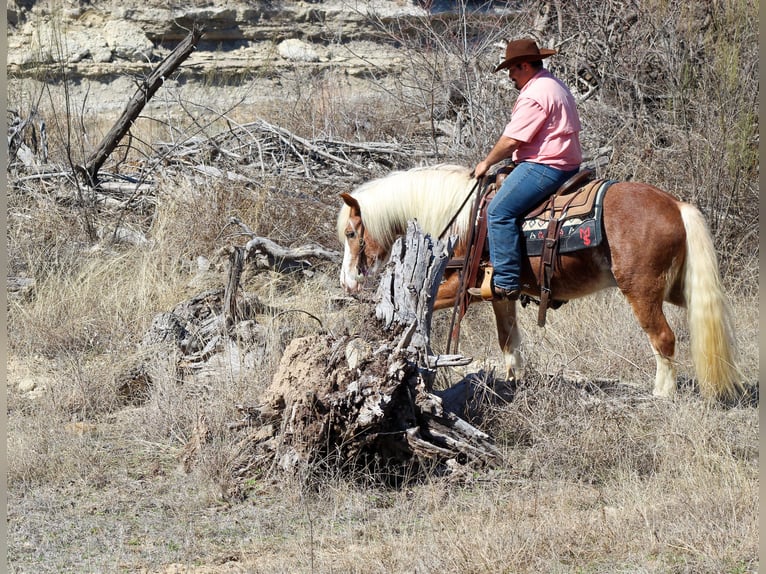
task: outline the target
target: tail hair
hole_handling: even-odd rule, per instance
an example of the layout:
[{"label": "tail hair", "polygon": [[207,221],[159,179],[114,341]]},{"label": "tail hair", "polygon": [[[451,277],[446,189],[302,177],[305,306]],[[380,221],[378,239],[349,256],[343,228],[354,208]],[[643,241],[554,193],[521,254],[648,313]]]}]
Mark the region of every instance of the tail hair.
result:
[{"label": "tail hair", "polygon": [[692,361],[697,375],[700,391],[703,397],[729,402],[737,399],[744,391],[743,377],[737,363],[737,356],[731,309],[728,300],[721,284],[718,264],[711,235],[700,211],[692,205],[684,203],[681,207],[681,214],[686,232],[686,255],[684,282],[684,294],[687,306]]}]

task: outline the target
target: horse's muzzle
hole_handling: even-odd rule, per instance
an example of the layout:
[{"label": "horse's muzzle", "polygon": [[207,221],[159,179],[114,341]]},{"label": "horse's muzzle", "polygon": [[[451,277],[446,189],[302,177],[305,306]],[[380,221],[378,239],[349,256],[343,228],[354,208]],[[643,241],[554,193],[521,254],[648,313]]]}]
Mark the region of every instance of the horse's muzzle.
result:
[{"label": "horse's muzzle", "polygon": [[351,294],[360,292],[362,290],[364,277],[363,275],[349,274],[344,271],[346,270],[341,270],[340,277],[340,283],[345,292]]}]

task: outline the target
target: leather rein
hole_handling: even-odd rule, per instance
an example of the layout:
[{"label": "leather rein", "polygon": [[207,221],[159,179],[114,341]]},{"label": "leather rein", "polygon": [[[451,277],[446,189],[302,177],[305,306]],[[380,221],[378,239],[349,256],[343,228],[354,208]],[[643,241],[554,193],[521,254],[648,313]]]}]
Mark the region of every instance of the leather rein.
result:
[{"label": "leather rein", "polygon": [[447,343],[446,353],[450,353],[453,341],[456,351],[459,339],[460,321],[467,310],[468,304],[467,290],[471,281],[475,276],[479,266],[482,250],[475,248],[477,244],[483,244],[484,238],[478,238],[479,232],[476,224],[481,205],[484,200],[485,194],[489,187],[486,182],[486,177],[477,178],[477,180],[439,237],[440,239],[452,225],[468,201],[482,183],[482,193],[476,193],[470,216],[471,227],[465,246],[465,259],[461,267],[459,283],[454,302],[450,325],[450,331],[451,335]]}]

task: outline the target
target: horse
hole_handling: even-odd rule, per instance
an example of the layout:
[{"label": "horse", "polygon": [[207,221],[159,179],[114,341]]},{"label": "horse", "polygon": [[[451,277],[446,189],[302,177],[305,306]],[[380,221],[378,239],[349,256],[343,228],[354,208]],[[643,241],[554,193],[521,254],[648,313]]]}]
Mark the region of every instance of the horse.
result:
[{"label": "horse", "polygon": [[[699,209],[656,187],[640,182],[613,182],[604,195],[602,213],[603,240],[598,246],[561,255],[551,281],[556,301],[564,302],[589,295],[606,288],[617,287],[622,292],[649,341],[657,364],[653,395],[670,398],[676,391],[675,338],[663,311],[663,302],[686,308],[690,335],[690,351],[701,395],[706,399],[728,401],[738,398],[744,389],[737,363],[730,307],[722,287],[711,233]],[[453,257],[464,256],[471,227],[472,204],[480,187],[469,169],[460,165],[442,164],[399,171],[364,183],[350,193],[342,193],[343,204],[337,218],[337,233],[344,250],[340,274],[341,285],[348,294],[360,291],[366,279],[377,273],[386,261],[395,240],[406,232],[408,220],[416,219],[423,231],[435,237],[457,236]],[[508,380],[514,380],[522,365],[519,349],[521,339],[514,300],[491,301]],[[459,270],[446,270],[434,303],[434,310],[452,307],[459,289]],[[526,256],[522,264],[522,293],[540,295],[539,258]]]}]

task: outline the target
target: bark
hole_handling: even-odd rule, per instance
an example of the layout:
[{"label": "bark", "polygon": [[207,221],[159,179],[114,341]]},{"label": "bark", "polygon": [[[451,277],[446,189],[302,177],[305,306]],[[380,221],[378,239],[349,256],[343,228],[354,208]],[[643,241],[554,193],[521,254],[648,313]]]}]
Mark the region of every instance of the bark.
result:
[{"label": "bark", "polygon": [[379,302],[363,333],[339,337],[316,335],[293,340],[286,349],[272,383],[258,405],[240,407],[243,417],[231,427],[250,429],[242,444],[242,455],[234,465],[236,477],[244,481],[256,467],[269,466],[293,473],[305,467],[322,467],[371,472],[382,480],[398,481],[419,476],[427,470],[462,476],[477,469],[497,464],[502,459],[490,436],[461,417],[476,381],[464,381],[441,393],[432,390],[437,368],[442,365],[465,364],[471,359],[456,355],[434,356],[430,348],[430,327],[436,290],[453,248],[424,235],[415,224],[410,224],[407,236],[397,242],[376,294]]},{"label": "bark", "polygon": [[[509,398],[498,387],[487,393],[488,375],[474,375],[445,390],[433,390],[438,368],[468,364],[472,359],[458,355],[434,355],[430,345],[430,328],[436,291],[452,251],[452,244],[433,240],[411,222],[407,235],[396,243],[376,294],[377,303],[358,332],[339,336],[322,332],[292,340],[284,351],[269,388],[248,405],[240,405],[241,418],[229,427],[244,434],[231,467],[234,486],[241,489],[253,475],[276,468],[288,473],[329,468],[334,472],[364,473],[383,481],[398,483],[436,472],[460,478],[500,462],[501,457],[490,436],[472,423],[480,418],[482,397]],[[158,314],[141,344],[147,356],[175,362],[179,381],[199,369],[208,369],[217,355],[242,342],[241,333],[257,327],[257,316],[266,310],[247,300],[239,283],[249,252],[245,246],[231,250],[229,276],[225,288],[201,294],[165,313]],[[121,394],[140,399],[149,395],[153,372],[150,362],[130,371],[121,382]],[[201,446],[195,438],[184,452],[183,467],[190,470]],[[268,337],[252,338],[255,344],[265,344]],[[241,347],[240,353],[253,352]]]}]

